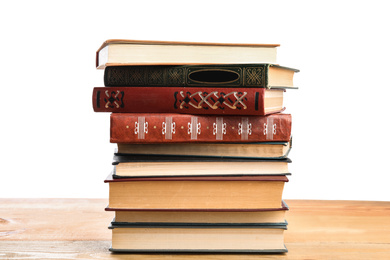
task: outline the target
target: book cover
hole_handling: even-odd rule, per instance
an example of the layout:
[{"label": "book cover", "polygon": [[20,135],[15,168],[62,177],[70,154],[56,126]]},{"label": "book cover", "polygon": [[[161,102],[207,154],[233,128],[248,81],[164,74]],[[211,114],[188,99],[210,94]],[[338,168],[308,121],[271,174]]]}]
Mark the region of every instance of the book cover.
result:
[{"label": "book cover", "polygon": [[240,142],[244,143],[263,142],[288,142],[291,137],[291,114],[274,114],[266,116],[205,116],[177,114],[150,114],[142,113],[138,114],[124,113],[112,113],[110,119],[110,143],[190,143],[195,142],[224,143],[229,143]]},{"label": "book cover", "polygon": [[234,43],[217,43],[195,42],[154,41],[130,40],[126,39],[111,39],[105,41],[96,52],[96,67],[103,70],[106,66],[129,65],[173,65],[196,64],[224,64],[247,63],[276,63],[278,44],[256,44]]},{"label": "book cover", "polygon": [[228,213],[239,212],[268,212],[285,211],[289,210],[289,206],[287,204],[283,199],[280,206],[281,207],[269,208],[262,208],[262,207],[246,209],[241,208],[233,209],[214,208],[194,209],[159,209],[137,208],[117,208],[111,207],[109,204],[105,209],[105,211],[117,211],[130,212],[169,212],[170,215],[174,212],[189,212],[190,214],[196,212],[224,212]]},{"label": "book cover", "polygon": [[287,249],[284,244],[284,232],[287,228],[287,223],[282,223],[278,225],[251,225],[247,224],[239,225],[187,225],[163,224],[155,225],[134,223],[127,225],[112,225],[108,228],[112,230],[112,246],[110,250],[114,252],[172,252],[221,253],[286,253]]},{"label": "book cover", "polygon": [[291,160],[288,158],[275,159],[265,158],[222,158],[203,156],[176,156],[172,155],[172,156],[159,155],[139,154],[120,154],[114,153],[113,160],[113,165],[117,165],[121,163],[147,162],[167,162],[171,163],[176,162],[201,162],[199,163],[208,162],[231,162],[235,163],[242,162],[273,162],[275,163],[280,162],[287,163],[291,163]]},{"label": "book cover", "polygon": [[285,176],[223,176],[179,177],[151,177],[123,178],[115,179],[111,175],[104,181],[109,184],[109,205],[113,208],[130,208],[163,210],[172,209],[244,209],[275,208],[280,207],[284,185],[289,179]]},{"label": "book cover", "polygon": [[149,144],[126,144],[118,143],[115,155],[128,155],[130,154],[137,155],[145,154],[144,155],[176,156],[185,157],[203,157],[226,158],[246,158],[269,159],[282,159],[287,157],[292,146],[292,140],[289,142],[267,142],[245,143],[171,143]]},{"label": "book cover", "polygon": [[288,158],[279,160],[271,159],[227,158],[203,157],[160,156],[146,155],[114,155],[113,166],[114,164],[113,178],[117,178],[162,177],[183,177],[187,176],[191,177],[212,176],[246,176],[267,175],[271,176],[284,175],[291,175],[288,169],[288,164],[292,161]]},{"label": "book cover", "polygon": [[280,208],[265,208],[251,209],[247,210],[243,209],[232,210],[216,209],[196,209],[184,210],[176,209],[166,210],[144,209],[126,209],[112,208],[108,206],[104,210],[114,212],[115,214],[112,224],[115,225],[125,225],[128,223],[149,224],[156,224],[154,225],[174,223],[176,225],[184,225],[188,224],[195,225],[238,225],[242,224],[257,225],[274,225],[287,224],[285,218],[285,214],[289,209],[286,203],[283,200]]},{"label": "book cover", "polygon": [[293,79],[294,73],[299,72],[299,70],[272,64],[236,64],[232,65],[221,64],[217,65],[194,65],[172,66],[110,66],[105,68],[104,75],[104,85],[108,87],[143,86],[168,87],[221,87],[228,88],[232,87],[263,88],[294,88]]},{"label": "book cover", "polygon": [[258,228],[264,227],[268,227],[273,226],[276,228],[282,228],[287,226],[289,224],[285,219],[283,222],[271,223],[239,223],[235,222],[223,223],[211,223],[189,222],[184,222],[186,223],[180,222],[117,222],[114,218],[111,222],[111,228],[130,227],[143,227],[148,228],[159,227],[164,228],[187,227],[203,227],[205,228],[210,227],[214,228],[221,227],[260,227]]},{"label": "book cover", "polygon": [[227,115],[263,115],[280,112],[284,110],[283,102],[284,94],[284,90],[270,90],[262,88],[258,89],[250,88],[229,88],[181,87],[165,87],[161,88],[151,87],[94,87],[92,95],[92,104],[95,112],[136,113],[163,113]]}]

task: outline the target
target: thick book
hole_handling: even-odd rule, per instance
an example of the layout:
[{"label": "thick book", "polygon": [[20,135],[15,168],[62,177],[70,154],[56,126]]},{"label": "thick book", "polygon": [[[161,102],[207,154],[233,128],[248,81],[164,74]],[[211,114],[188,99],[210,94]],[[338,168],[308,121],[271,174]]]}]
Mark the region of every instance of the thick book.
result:
[{"label": "thick book", "polygon": [[127,40],[125,39],[111,39],[105,41],[98,49],[96,53],[96,67],[101,70],[107,66],[122,65],[173,65],[196,64],[228,64],[251,63],[277,63],[277,48],[280,44],[257,44],[235,43],[217,43],[195,42],[156,41]]},{"label": "thick book", "polygon": [[114,169],[113,174],[113,179],[122,178],[155,177],[180,177],[193,176],[234,176],[287,175],[291,174],[288,169],[288,164],[292,161],[288,158],[279,160],[271,159],[229,158],[203,157],[162,156],[144,155],[123,155],[115,154],[113,160]]},{"label": "thick book", "polygon": [[240,142],[244,143],[263,142],[288,142],[291,137],[291,114],[274,114],[266,116],[222,116],[173,114],[119,113],[112,113],[110,117],[110,142],[113,143],[231,143]]},{"label": "thick book", "polygon": [[113,208],[109,206],[105,208],[106,211],[110,211],[116,213],[112,225],[127,225],[128,223],[145,224],[152,224],[156,225],[164,223],[176,223],[176,225],[185,225],[191,223],[191,225],[239,225],[243,224],[260,225],[277,225],[285,223],[285,214],[289,209],[287,205],[283,200],[281,206],[277,208],[263,208],[247,210],[226,210],[222,209],[216,210],[214,209],[183,210],[173,210],[135,209],[123,209]]},{"label": "thick book", "polygon": [[280,112],[284,110],[283,102],[285,90],[281,89],[251,88],[231,88],[217,87],[213,88],[199,87],[165,87],[161,88],[145,86],[146,87],[97,87],[93,88],[92,99],[93,108],[95,112],[136,113],[166,113],[220,115],[263,115]]},{"label": "thick book", "polygon": [[287,249],[284,244],[284,232],[287,228],[287,222],[279,225],[252,225],[248,224],[236,225],[185,225],[163,224],[158,225],[144,224],[112,225],[109,227],[112,231],[112,247],[109,249],[114,252],[167,252],[184,253],[184,252],[209,253],[286,253]]},{"label": "thick book", "polygon": [[294,88],[293,79],[295,73],[300,71],[299,70],[272,64],[233,64],[231,65],[220,64],[216,65],[194,65],[172,66],[110,66],[105,68],[104,75],[104,85],[107,87],[135,87],[139,86],[172,87],[214,87],[235,88],[239,87],[256,88]]},{"label": "thick book", "polygon": [[173,177],[133,178],[124,178],[114,179],[111,173],[105,181],[109,186],[109,204],[111,208],[134,209],[153,209],[157,210],[182,209],[242,209],[275,208],[280,207],[284,185],[289,179],[285,176],[213,176],[191,177]]},{"label": "thick book", "polygon": [[267,142],[245,143],[170,143],[148,144],[150,143],[142,144],[131,144],[117,143],[117,154],[122,155],[127,155],[131,154],[135,155],[139,154],[150,155],[157,155],[191,157],[205,157],[203,156],[221,158],[247,158],[270,159],[281,159],[287,157],[292,146],[292,141],[288,142]]}]

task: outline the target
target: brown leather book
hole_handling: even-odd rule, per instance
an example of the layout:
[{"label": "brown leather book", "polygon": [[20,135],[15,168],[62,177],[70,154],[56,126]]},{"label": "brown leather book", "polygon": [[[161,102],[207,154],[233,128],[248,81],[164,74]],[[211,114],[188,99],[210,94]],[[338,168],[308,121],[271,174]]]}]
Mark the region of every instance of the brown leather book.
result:
[{"label": "brown leather book", "polygon": [[291,137],[291,114],[274,114],[266,116],[203,116],[176,114],[148,114],[112,113],[110,123],[110,143],[176,143],[209,142],[219,143],[228,142],[241,142],[245,143],[256,142],[288,142]]},{"label": "brown leather book", "polygon": [[146,86],[142,87],[97,87],[93,88],[92,101],[94,112],[138,113],[168,113],[218,115],[263,115],[280,112],[284,110],[283,103],[285,89],[247,88],[222,88],[218,87],[214,88],[196,87],[155,87]]}]

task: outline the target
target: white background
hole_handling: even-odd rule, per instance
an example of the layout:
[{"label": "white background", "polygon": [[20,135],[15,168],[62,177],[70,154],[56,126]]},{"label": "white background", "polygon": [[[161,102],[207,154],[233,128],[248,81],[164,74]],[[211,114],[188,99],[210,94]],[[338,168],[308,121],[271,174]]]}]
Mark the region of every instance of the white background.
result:
[{"label": "white background", "polygon": [[92,104],[92,88],[103,85],[103,71],[95,70],[95,52],[106,39],[118,38],[126,39],[250,43],[279,43],[278,63],[302,70],[296,76],[296,84],[300,89],[286,92],[286,112],[292,113],[294,144],[290,157],[293,161],[290,168],[292,175],[284,193],[286,199],[390,200],[389,139],[390,129],[388,100],[390,92],[389,76],[390,72],[389,29],[390,21],[386,1],[241,1],[234,1],[50,1],[7,1],[0,6],[1,38],[0,46],[1,86],[1,166],[0,198],[57,197],[108,198],[108,186],[102,182],[110,171],[114,145],[109,143],[109,113],[93,113]]}]

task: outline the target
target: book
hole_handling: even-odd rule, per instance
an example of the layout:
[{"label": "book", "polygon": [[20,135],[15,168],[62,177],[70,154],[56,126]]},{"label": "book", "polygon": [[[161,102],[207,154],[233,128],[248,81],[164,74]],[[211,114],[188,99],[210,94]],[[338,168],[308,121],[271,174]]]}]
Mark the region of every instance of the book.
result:
[{"label": "book", "polygon": [[244,209],[273,208],[280,207],[284,185],[289,179],[285,176],[228,176],[175,177],[124,178],[114,179],[111,173],[105,181],[109,186],[109,204],[111,208],[152,209],[158,210],[181,209]]},{"label": "book", "polygon": [[180,156],[186,157],[188,156],[195,157],[202,157],[204,156],[222,158],[247,158],[270,159],[281,159],[287,157],[292,146],[292,141],[288,142],[270,142],[244,143],[181,143],[139,144],[117,143],[117,154],[124,155],[129,154],[138,155],[136,154],[153,155]]},{"label": "book", "polygon": [[169,65],[192,64],[224,64],[247,63],[269,63],[276,64],[277,52],[277,48],[280,44],[267,44],[223,43],[182,42],[168,41],[151,41],[133,40],[111,39],[105,41],[98,49],[96,53],[96,67],[101,70],[107,66],[120,65]]},{"label": "book", "polygon": [[266,116],[223,116],[174,114],[120,113],[112,113],[110,116],[110,143],[194,143],[198,142],[203,143],[230,143],[239,142],[243,143],[264,142],[288,142],[291,137],[291,114],[274,114]]},{"label": "book", "polygon": [[279,225],[285,223],[285,214],[289,209],[287,205],[283,200],[281,206],[277,208],[262,208],[247,210],[235,210],[237,211],[219,209],[180,210],[162,210],[158,211],[153,209],[124,209],[112,208],[109,206],[105,208],[106,211],[110,211],[115,213],[114,221],[111,224],[116,226],[121,225],[126,225],[130,223],[143,224],[154,224],[154,225],[170,223],[176,223],[176,225],[186,225],[190,223],[193,225],[236,225],[246,224],[259,225]]},{"label": "book", "polygon": [[193,87],[166,87],[162,88],[154,87],[94,87],[92,95],[92,101],[94,112],[136,113],[167,113],[219,115],[263,115],[280,112],[284,110],[283,103],[284,89],[246,88],[215,88]]},{"label": "book", "polygon": [[300,71],[299,70],[272,64],[234,64],[230,65],[222,64],[217,64],[213,65],[194,65],[168,66],[109,66],[104,69],[104,85],[107,87],[133,87],[144,86],[167,87],[229,87],[236,88],[240,87],[257,88],[294,88],[293,79],[295,73]]},{"label": "book", "polygon": [[211,176],[240,176],[263,175],[290,175],[288,168],[288,164],[292,162],[289,158],[277,160],[271,159],[252,159],[246,158],[242,159],[228,158],[202,157],[161,156],[143,155],[118,155],[114,155],[113,162],[114,167],[113,176],[114,179],[119,178],[155,177],[157,177]]},{"label": "book", "polygon": [[287,224],[273,225],[207,225],[203,226],[199,225],[174,225],[170,224],[158,225],[150,225],[129,224],[126,226],[120,225],[118,226],[112,225],[108,228],[112,229],[112,247],[109,249],[114,252],[186,252],[209,253],[217,252],[224,253],[282,253],[287,252],[284,242],[284,232],[287,228]]}]

